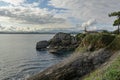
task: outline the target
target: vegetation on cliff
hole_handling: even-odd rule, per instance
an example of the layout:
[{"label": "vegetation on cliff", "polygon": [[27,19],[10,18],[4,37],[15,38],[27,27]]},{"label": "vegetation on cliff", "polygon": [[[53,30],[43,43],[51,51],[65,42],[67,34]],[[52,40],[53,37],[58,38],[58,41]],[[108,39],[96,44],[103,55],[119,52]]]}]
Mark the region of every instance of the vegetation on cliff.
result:
[{"label": "vegetation on cliff", "polygon": [[83,80],[120,80],[120,52],[116,53],[118,54],[113,55],[113,57],[110,57],[113,59],[109,60],[108,64],[106,61],[106,65],[105,63],[101,68],[94,71],[88,75],[83,78]]},{"label": "vegetation on cliff", "polygon": [[76,50],[77,52],[84,51],[93,51],[97,50],[101,48],[105,48],[107,46],[114,40],[115,36],[116,35],[106,34],[96,33],[98,34],[94,33],[92,34],[88,34],[82,39],[80,44],[78,48]]},{"label": "vegetation on cliff", "polygon": [[115,39],[113,40],[107,48],[108,49],[112,51],[116,50],[120,50],[120,35],[116,35]]},{"label": "vegetation on cliff", "polygon": [[[111,59],[106,62],[106,64],[104,64],[99,70],[99,68],[91,73],[89,75],[85,76],[83,80],[120,80],[120,51],[119,53],[120,47],[120,35],[116,35],[114,39],[106,48],[108,50],[112,52],[114,52],[114,54],[111,58]],[[107,40],[109,40],[108,38]]]},{"label": "vegetation on cliff", "polygon": [[[98,71],[92,72],[101,66],[108,61],[109,61],[109,57],[110,59],[112,55],[117,54],[117,50],[118,52],[120,49],[120,36],[118,35],[111,34],[107,33],[91,33],[89,34],[79,34],[75,37],[77,37],[78,44],[79,44],[78,48],[77,48],[75,53],[70,57],[62,62],[55,65],[40,73],[34,76],[29,78],[28,80],[82,80],[82,77],[88,74],[91,73],[91,75],[84,78],[86,80],[110,80],[111,79],[115,80],[119,80],[118,77],[120,73],[119,68],[120,70],[120,67],[119,66],[114,68],[114,65],[111,68],[112,64],[108,69],[107,67],[102,77],[100,76],[99,75],[99,74]],[[90,76],[99,77],[101,78],[98,79],[99,78],[94,79]],[[95,75],[98,73],[98,75],[97,76]],[[118,61],[116,65],[119,63]],[[116,63],[117,62],[113,63],[114,64]]]},{"label": "vegetation on cliff", "polygon": [[[104,31],[100,33],[94,32],[96,33],[87,32],[83,34],[81,33],[78,34],[74,37],[68,36],[68,38],[65,36],[69,34],[65,34],[64,38],[63,35],[61,37],[61,34],[58,34],[52,39],[51,44],[52,42],[52,47],[53,49],[53,44],[55,48],[57,43],[61,48],[61,44],[65,46],[64,48],[65,48],[66,50],[66,46],[70,46],[67,49],[70,48],[71,44],[73,47],[74,45],[76,49],[73,55],[67,59],[62,62],[55,65],[38,74],[34,76],[29,78],[28,80],[120,80],[120,35],[112,34],[117,32],[112,32]],[[120,12],[114,12],[110,14],[109,13],[109,17],[113,16],[117,16],[117,19],[114,21],[113,26],[118,26],[118,28],[117,33],[119,34],[120,18]],[[65,33],[61,33],[63,34]]]}]

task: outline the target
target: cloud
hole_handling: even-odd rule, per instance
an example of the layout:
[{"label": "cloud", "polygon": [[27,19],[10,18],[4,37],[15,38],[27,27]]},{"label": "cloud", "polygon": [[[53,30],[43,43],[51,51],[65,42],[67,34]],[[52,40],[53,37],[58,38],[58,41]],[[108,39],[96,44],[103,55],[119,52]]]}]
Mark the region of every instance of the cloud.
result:
[{"label": "cloud", "polygon": [[[15,29],[12,29],[13,30],[27,30],[25,29],[32,30],[36,30],[40,29],[48,30],[52,29],[56,30],[58,29],[63,30],[61,29],[77,30],[75,31],[82,29],[82,27],[80,28],[78,28],[74,25],[78,24],[84,26],[90,26],[90,29],[94,28],[95,29],[113,29],[111,28],[110,28],[114,19],[108,17],[108,13],[109,13],[120,10],[119,9],[119,4],[120,0],[81,0],[0,0],[1,1],[5,3],[3,4],[8,3],[4,6],[0,6],[0,22],[1,24],[5,24],[11,26],[20,26]],[[94,25],[90,25],[94,23],[94,18],[97,22],[98,23],[93,26]],[[31,26],[34,28],[27,28],[26,26]],[[6,30],[11,30],[11,28],[7,27]],[[36,26],[39,26],[39,28],[34,27]],[[22,27],[22,28],[18,28],[21,27]],[[24,26],[25,28],[23,29]],[[102,26],[104,27],[101,27]]]},{"label": "cloud", "polygon": [[19,5],[25,1],[26,0],[0,0],[1,1],[12,4],[13,5]]},{"label": "cloud", "polygon": [[114,11],[118,11],[119,9],[119,7],[120,3],[119,5],[120,0],[98,0],[100,1],[96,0],[50,0],[49,3],[49,5],[59,8],[64,8],[69,10],[67,12],[62,15],[65,17],[71,17],[71,16],[79,19],[83,21],[87,21],[87,20],[92,18],[93,19],[97,19],[95,20],[99,21],[99,23],[112,23],[112,20],[108,17],[108,13],[110,13]]},{"label": "cloud", "polygon": [[65,19],[61,18],[53,17],[55,16],[49,13],[51,12],[48,12],[48,10],[44,8],[45,9],[36,8],[30,7],[32,8],[24,7],[8,7],[10,8],[6,7],[1,7],[0,10],[0,16],[8,17],[15,20],[19,20],[22,24],[50,24],[54,23],[52,24],[57,23],[64,23],[65,21]]},{"label": "cloud", "polygon": [[88,21],[83,23],[83,24],[80,26],[84,28],[87,27],[91,26],[95,24],[96,24],[96,20],[95,19],[92,19],[88,20]]},{"label": "cloud", "polygon": [[[63,24],[65,25],[61,24],[59,26],[56,22],[55,24],[47,25],[49,24],[42,25],[38,25],[34,26],[34,24],[31,28],[31,26],[24,27],[18,26],[6,26],[0,25],[0,32],[55,32],[59,31],[57,32],[62,31],[70,31],[70,26],[72,29],[72,26],[67,23]],[[46,26],[48,27],[45,27]],[[57,26],[57,27],[56,28],[56,26]],[[68,26],[69,26],[69,27],[68,28]]]}]

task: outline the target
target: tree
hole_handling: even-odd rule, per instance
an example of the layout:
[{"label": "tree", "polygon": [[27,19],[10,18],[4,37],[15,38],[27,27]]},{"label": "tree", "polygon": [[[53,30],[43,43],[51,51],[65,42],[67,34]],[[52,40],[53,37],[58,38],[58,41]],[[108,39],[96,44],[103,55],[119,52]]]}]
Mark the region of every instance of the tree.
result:
[{"label": "tree", "polygon": [[118,33],[119,35],[119,31],[120,27],[119,29],[120,23],[120,11],[118,12],[114,12],[110,14],[109,13],[109,17],[116,16],[118,18],[114,21],[113,26],[118,26]]}]

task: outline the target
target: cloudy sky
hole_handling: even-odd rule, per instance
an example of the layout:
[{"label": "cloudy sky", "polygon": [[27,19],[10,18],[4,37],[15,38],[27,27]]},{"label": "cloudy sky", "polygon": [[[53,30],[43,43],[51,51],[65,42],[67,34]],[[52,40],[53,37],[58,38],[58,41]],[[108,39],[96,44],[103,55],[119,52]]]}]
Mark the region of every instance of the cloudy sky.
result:
[{"label": "cloudy sky", "polygon": [[83,29],[85,27],[83,26],[88,26],[88,29],[91,30],[98,30],[102,29],[113,30],[117,27],[112,27],[112,23],[114,19],[115,18],[110,18],[108,17],[108,13],[109,13],[120,10],[120,0],[0,0],[0,31],[38,31],[42,32],[49,31],[62,31],[66,30],[73,31],[78,31]]}]

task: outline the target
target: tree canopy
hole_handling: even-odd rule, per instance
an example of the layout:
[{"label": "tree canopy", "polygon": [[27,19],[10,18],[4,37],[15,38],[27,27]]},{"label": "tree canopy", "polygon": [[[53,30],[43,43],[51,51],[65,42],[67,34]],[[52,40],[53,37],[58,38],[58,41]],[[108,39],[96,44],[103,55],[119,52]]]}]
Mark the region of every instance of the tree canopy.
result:
[{"label": "tree canopy", "polygon": [[118,18],[114,21],[113,26],[118,26],[118,35],[119,33],[120,20],[120,11],[116,12],[114,12],[110,14],[109,13],[109,17],[116,16]]},{"label": "tree canopy", "polygon": [[120,11],[118,12],[114,12],[110,14],[109,13],[109,17],[113,16],[117,16],[120,17]]}]

